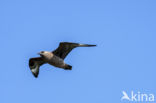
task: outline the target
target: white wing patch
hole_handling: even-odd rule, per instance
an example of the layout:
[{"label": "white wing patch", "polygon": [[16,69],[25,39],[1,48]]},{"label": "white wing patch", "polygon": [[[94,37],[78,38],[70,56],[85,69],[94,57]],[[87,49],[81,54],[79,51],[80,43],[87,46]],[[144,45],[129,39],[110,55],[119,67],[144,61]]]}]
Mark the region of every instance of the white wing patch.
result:
[{"label": "white wing patch", "polygon": [[36,73],[38,70],[38,66],[39,68],[38,64],[36,67],[31,69],[32,74],[33,73]]},{"label": "white wing patch", "polygon": [[40,65],[36,62],[34,62],[34,66],[30,66],[31,71],[35,77],[38,77],[39,71],[39,69]]}]

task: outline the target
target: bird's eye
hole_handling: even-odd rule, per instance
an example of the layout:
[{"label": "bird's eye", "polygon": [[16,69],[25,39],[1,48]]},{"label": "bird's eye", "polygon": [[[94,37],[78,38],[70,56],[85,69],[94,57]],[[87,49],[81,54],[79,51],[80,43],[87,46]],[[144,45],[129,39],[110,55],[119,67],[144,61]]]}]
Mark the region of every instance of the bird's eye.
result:
[{"label": "bird's eye", "polygon": [[44,51],[41,51],[41,53],[44,53]]}]

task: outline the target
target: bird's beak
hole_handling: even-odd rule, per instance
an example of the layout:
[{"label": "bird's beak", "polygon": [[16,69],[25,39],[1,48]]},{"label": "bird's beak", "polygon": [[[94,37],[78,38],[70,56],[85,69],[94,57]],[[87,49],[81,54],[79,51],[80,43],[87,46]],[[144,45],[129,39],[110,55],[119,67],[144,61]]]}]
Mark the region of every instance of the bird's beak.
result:
[{"label": "bird's beak", "polygon": [[40,55],[40,51],[39,53],[36,54]]}]

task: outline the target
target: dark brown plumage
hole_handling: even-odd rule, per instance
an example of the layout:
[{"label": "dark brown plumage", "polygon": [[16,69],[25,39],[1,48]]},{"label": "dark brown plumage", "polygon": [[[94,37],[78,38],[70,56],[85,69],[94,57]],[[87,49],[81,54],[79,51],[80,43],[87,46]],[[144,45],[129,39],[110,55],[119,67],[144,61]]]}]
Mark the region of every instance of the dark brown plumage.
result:
[{"label": "dark brown plumage", "polygon": [[90,47],[95,46],[97,45],[82,44],[74,43],[66,42],[62,42],[58,45],[60,46],[55,50],[51,52],[46,51],[42,51],[39,53],[41,57],[31,58],[29,60],[29,66],[31,70],[31,71],[36,78],[38,77],[39,71],[39,67],[44,64],[47,63],[56,67],[63,68],[65,70],[71,70],[72,68],[73,67],[69,65],[64,62],[65,57],[69,54],[72,50],[73,49],[77,47]]}]

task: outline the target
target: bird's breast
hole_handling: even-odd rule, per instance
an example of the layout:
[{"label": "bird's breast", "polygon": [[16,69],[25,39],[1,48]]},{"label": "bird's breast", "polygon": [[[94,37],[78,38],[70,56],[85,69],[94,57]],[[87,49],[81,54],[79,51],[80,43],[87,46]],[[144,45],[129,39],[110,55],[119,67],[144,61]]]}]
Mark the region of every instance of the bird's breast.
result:
[{"label": "bird's breast", "polygon": [[64,66],[65,64],[63,60],[63,59],[60,58],[54,55],[50,58],[47,58],[46,62],[47,62],[52,65],[57,67],[61,67],[60,68]]}]

